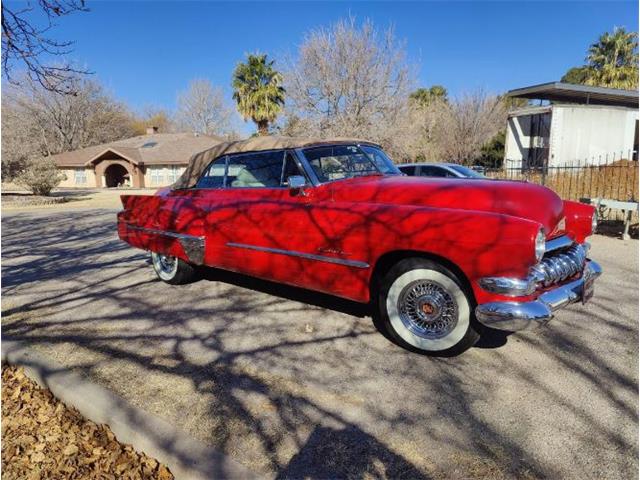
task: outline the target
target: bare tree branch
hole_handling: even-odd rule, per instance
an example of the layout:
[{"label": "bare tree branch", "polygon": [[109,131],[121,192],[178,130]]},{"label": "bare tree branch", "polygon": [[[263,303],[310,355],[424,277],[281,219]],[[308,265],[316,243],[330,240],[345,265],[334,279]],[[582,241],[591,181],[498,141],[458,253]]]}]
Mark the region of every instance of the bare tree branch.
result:
[{"label": "bare tree branch", "polygon": [[20,80],[20,86],[11,86],[3,91],[2,106],[2,175],[9,180],[26,162],[66,151],[70,151],[111,141],[134,136],[133,118],[126,106],[112,98],[98,83],[84,79],[73,79],[72,85],[75,95],[67,95],[43,88],[38,82],[28,77]]},{"label": "bare tree branch", "polygon": [[289,101],[286,111],[289,120],[284,128],[284,133],[320,136],[357,136],[379,142],[398,159],[406,158],[409,154],[411,122],[408,99],[413,77],[412,69],[406,64],[404,43],[396,41],[392,27],[380,33],[369,20],[358,25],[353,17],[338,22],[327,29],[314,30],[307,35],[299,49],[297,58],[289,61],[289,67],[284,79]]},{"label": "bare tree branch", "polygon": [[18,83],[14,71],[17,65],[22,65],[25,69],[30,80],[37,83],[44,89],[64,94],[74,94],[72,79],[78,75],[92,73],[84,69],[77,68],[66,62],[59,64],[44,63],[47,57],[64,57],[72,51],[73,41],[58,41],[45,36],[54,25],[56,19],[78,11],[84,12],[88,11],[83,0],[38,0],[37,4],[46,15],[47,23],[44,27],[36,26],[33,18],[29,18],[34,10],[30,3],[23,9],[15,10],[7,6],[5,1],[1,5],[2,51],[2,72],[10,83]]},{"label": "bare tree branch", "polygon": [[232,127],[233,108],[225,102],[222,89],[213,85],[210,81],[203,79],[196,79],[191,82],[188,89],[178,95],[178,109],[176,115],[176,120],[179,127],[185,130],[206,135],[214,135],[225,136],[233,134]]},{"label": "bare tree branch", "polygon": [[437,160],[458,163],[470,163],[480,155],[482,146],[494,137],[505,125],[507,114],[505,103],[500,97],[488,94],[481,89],[464,95],[451,101],[438,100],[426,106],[419,107],[416,113],[423,126],[426,137],[423,153],[423,157],[430,160]]}]

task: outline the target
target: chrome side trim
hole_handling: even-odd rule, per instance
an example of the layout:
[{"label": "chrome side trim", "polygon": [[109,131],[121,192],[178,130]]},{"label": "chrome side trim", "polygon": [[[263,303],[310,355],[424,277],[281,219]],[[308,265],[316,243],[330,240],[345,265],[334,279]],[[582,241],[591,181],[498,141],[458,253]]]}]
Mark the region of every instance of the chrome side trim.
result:
[{"label": "chrome side trim", "polygon": [[547,240],[545,248],[545,253],[548,253],[552,251],[570,247],[574,243],[572,239],[566,235],[564,235],[548,241]]},{"label": "chrome side trim", "polygon": [[182,237],[178,239],[185,253],[191,262],[197,265],[201,265],[204,263],[205,243],[204,237],[192,237],[190,238]]},{"label": "chrome side trim", "polygon": [[365,262],[353,260],[349,260],[313,254],[295,251],[274,248],[251,245],[232,242],[229,242],[225,244],[230,247],[241,248],[258,251],[297,257],[315,261],[319,261],[341,265],[358,268],[368,268],[369,264]]},{"label": "chrome side trim", "polygon": [[198,265],[202,265],[204,261],[205,244],[205,240],[204,236],[196,236],[161,230],[147,228],[129,224],[125,224],[128,230],[140,231],[145,233],[177,239],[182,247],[190,262]]},{"label": "chrome side trim", "polygon": [[517,331],[527,329],[534,325],[543,325],[553,318],[553,312],[570,304],[580,300],[586,281],[599,277],[603,271],[600,265],[593,261],[589,261],[586,265],[582,277],[543,294],[536,301],[524,302],[492,302],[480,305],[475,309],[476,317],[479,322],[489,327],[502,330]]}]

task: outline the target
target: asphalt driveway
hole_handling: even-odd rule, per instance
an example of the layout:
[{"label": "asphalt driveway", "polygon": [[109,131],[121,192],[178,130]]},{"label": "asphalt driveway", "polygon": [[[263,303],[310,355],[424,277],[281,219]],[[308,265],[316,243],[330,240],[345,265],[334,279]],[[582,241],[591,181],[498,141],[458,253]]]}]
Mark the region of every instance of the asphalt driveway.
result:
[{"label": "asphalt driveway", "polygon": [[2,213],[2,335],[27,342],[38,350],[102,383],[138,406],[179,425],[194,436],[225,451],[257,473],[284,478],[312,477],[393,478],[636,478],[638,471],[638,242],[594,236],[592,254],[605,270],[591,304],[567,308],[548,328],[515,335],[493,335],[460,357],[444,359],[425,358],[399,349],[377,333],[364,307],[347,301],[211,270],[202,281],[179,288],[156,281],[145,254],[118,241],[115,229],[115,211],[73,209]]}]

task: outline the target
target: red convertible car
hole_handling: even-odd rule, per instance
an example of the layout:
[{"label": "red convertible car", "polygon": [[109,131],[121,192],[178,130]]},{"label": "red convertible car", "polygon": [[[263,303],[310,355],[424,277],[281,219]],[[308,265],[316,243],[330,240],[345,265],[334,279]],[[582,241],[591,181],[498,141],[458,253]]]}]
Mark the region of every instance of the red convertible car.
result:
[{"label": "red convertible car", "polygon": [[374,322],[389,339],[406,348],[426,354],[450,355],[464,351],[478,340],[482,324],[493,328],[515,331],[548,322],[557,310],[573,302],[587,302],[593,294],[594,281],[602,271],[597,263],[589,259],[587,237],[593,233],[596,219],[593,207],[561,199],[547,188],[525,182],[412,177],[403,176],[376,143],[346,139],[326,140],[274,137],[261,137],[222,144],[195,155],[177,183],[152,195],[123,195],[124,210],[118,213],[119,237],[133,246],[150,251],[153,267],[161,280],[174,285],[192,281],[199,266],[215,267],[371,304]]}]

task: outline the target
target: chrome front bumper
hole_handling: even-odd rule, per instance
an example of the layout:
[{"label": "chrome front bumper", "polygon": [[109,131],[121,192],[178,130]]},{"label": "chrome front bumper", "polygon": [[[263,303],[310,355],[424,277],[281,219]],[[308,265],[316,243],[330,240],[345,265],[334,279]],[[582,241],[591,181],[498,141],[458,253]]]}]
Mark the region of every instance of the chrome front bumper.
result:
[{"label": "chrome front bumper", "polygon": [[537,300],[526,302],[493,302],[480,305],[476,308],[476,316],[479,322],[489,327],[502,330],[517,331],[527,329],[534,325],[543,325],[553,318],[553,312],[570,304],[582,300],[585,283],[596,278],[601,275],[603,269],[595,262],[591,260],[586,263],[581,278],[559,286],[540,295]]}]

